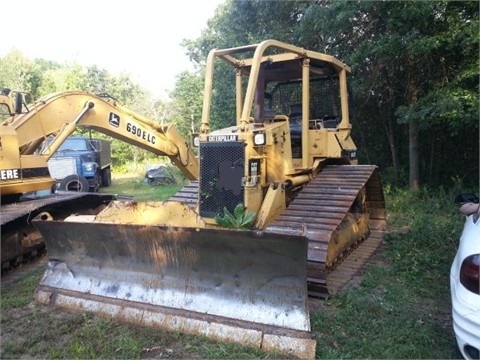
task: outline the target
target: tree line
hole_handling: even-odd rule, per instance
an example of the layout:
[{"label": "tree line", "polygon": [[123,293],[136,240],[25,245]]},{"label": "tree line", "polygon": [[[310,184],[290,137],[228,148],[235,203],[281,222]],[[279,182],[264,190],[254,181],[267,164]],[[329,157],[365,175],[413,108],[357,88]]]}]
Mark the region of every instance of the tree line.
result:
[{"label": "tree line", "polygon": [[[96,93],[107,92],[132,109],[159,121],[173,122],[186,135],[200,124],[205,60],[209,50],[216,48],[226,48],[257,43],[266,39],[275,39],[334,56],[352,67],[350,78],[353,136],[357,144],[360,162],[379,165],[385,182],[414,189],[421,186],[440,187],[462,186],[478,188],[479,180],[479,7],[477,1],[347,1],[339,0],[300,1],[226,0],[216,11],[198,38],[183,40],[183,47],[196,67],[194,71],[179,74],[169,102],[154,101],[145,90],[131,81],[126,75],[115,77],[96,67],[85,68],[77,65],[61,65],[45,60],[29,61],[16,51],[0,59],[0,86],[24,88],[39,96],[50,92],[69,89],[85,90]],[[220,69],[216,76],[219,80],[214,93],[211,123],[214,128],[233,125],[235,115],[231,77]],[[132,150],[119,153],[124,160],[132,160]]]}]

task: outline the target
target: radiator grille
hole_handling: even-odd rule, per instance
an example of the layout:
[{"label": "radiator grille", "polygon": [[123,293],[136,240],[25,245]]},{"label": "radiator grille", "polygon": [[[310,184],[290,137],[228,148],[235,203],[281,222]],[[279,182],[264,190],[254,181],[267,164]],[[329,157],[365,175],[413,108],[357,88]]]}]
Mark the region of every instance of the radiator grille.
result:
[{"label": "radiator grille", "polygon": [[70,157],[63,158],[51,158],[48,162],[48,168],[51,176],[55,179],[62,179],[70,175],[77,173],[76,166],[76,158]]},{"label": "radiator grille", "polygon": [[200,172],[199,187],[200,215],[204,217],[213,217],[223,214],[223,208],[225,207],[232,212],[237,204],[244,203],[244,191],[241,185],[242,179],[244,175],[244,142],[208,142],[200,144]]}]

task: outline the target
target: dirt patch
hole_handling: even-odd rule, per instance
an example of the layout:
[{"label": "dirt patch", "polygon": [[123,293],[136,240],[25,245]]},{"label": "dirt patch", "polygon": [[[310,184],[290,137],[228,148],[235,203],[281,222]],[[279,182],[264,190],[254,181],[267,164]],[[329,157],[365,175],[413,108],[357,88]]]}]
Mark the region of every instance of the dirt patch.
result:
[{"label": "dirt patch", "polygon": [[157,346],[149,348],[143,348],[140,358],[143,359],[182,359],[186,358],[193,359],[201,359],[204,357],[197,355],[193,355],[189,352],[188,354],[183,351],[184,347],[184,344],[177,342],[178,343],[173,343],[166,346]]}]

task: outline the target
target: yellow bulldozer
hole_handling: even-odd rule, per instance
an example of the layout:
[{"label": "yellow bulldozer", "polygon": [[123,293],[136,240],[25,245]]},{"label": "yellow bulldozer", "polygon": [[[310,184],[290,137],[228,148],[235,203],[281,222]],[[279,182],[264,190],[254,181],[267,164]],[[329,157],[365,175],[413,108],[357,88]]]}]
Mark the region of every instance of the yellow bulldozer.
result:
[{"label": "yellow bulldozer", "polygon": [[[266,40],[257,44],[211,51],[207,57],[203,110],[199,131],[192,139],[198,150],[198,173],[190,172],[191,182],[169,200],[161,202],[150,201],[142,202],[114,200],[97,213],[73,214],[65,219],[58,219],[44,211],[33,220],[45,240],[49,261],[45,274],[36,291],[37,302],[105,314],[144,325],[208,336],[303,358],[314,358],[316,342],[311,330],[308,303],[308,296],[326,297],[336,292],[350,270],[348,263],[365,243],[372,250],[380,241],[385,225],[385,207],[382,187],[377,167],[373,165],[358,165],[356,147],[351,137],[347,80],[350,68],[334,57],[274,40]],[[221,129],[210,129],[210,119],[215,90],[215,67],[230,65],[235,73],[235,112],[232,116],[232,126]],[[142,140],[159,138],[159,128],[146,121],[135,127],[119,120],[115,126],[105,125],[112,137],[125,131]],[[177,163],[183,170],[191,158],[183,157]],[[87,126],[98,126],[93,119]]]}]

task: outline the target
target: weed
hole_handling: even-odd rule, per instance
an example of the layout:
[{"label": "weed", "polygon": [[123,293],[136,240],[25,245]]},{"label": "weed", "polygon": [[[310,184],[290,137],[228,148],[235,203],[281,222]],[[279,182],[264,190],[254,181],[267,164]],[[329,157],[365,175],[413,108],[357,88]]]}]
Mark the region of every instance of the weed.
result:
[{"label": "weed", "polygon": [[251,224],[255,218],[255,213],[247,213],[245,208],[243,204],[238,204],[235,208],[233,214],[224,206],[224,215],[215,217],[216,222],[221,226],[228,228],[243,229],[250,228]]}]

